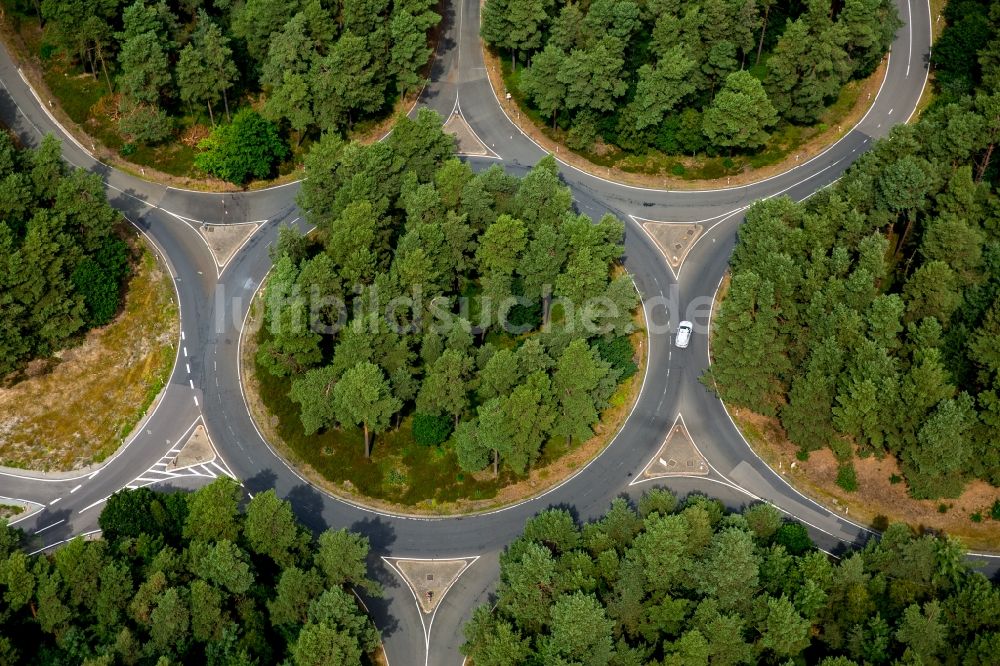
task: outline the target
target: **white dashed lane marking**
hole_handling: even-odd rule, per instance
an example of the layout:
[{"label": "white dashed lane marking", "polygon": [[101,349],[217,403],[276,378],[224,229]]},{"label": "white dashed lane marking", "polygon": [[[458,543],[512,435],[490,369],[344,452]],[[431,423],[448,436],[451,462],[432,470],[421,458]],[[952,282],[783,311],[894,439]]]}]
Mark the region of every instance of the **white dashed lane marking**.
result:
[{"label": "white dashed lane marking", "polygon": [[58,521],[40,529],[33,534],[37,535],[55,526],[65,522],[65,519],[63,519]]}]

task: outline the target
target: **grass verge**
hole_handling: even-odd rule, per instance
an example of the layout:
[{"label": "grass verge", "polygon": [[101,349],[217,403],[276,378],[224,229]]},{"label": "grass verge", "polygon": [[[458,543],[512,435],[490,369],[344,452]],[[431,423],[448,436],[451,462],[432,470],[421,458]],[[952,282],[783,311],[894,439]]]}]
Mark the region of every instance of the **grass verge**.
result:
[{"label": "grass verge", "polygon": [[[942,14],[948,0],[929,0],[931,27],[931,43],[936,42],[947,24]],[[925,84],[919,100],[909,122],[915,123],[919,120],[922,114],[934,101],[936,97],[933,71],[931,71]]]},{"label": "grass verge", "polygon": [[[497,480],[489,470],[474,474],[462,472],[448,443],[440,447],[424,447],[411,440],[409,417],[403,419],[397,428],[375,438],[370,459],[364,459],[362,433],[356,429],[324,432],[307,438],[302,431],[297,406],[286,396],[291,382],[257,370],[255,359],[263,310],[260,299],[255,298],[243,335],[241,353],[242,381],[252,417],[268,442],[308,480],[337,496],[383,510],[407,514],[430,515],[465,514],[489,510],[530,498],[561,482],[602,452],[622,427],[637,399],[645,370],[648,345],[644,328],[634,332],[632,340],[637,353],[638,372],[619,386],[595,431],[595,436],[583,444],[567,447],[565,442],[551,441],[545,444],[543,456],[524,479],[502,470]],[[645,325],[637,313],[637,327]]]},{"label": "grass verge", "polygon": [[[763,416],[742,408],[725,406],[735,423],[756,454],[800,492],[849,520],[883,531],[889,523],[904,522],[918,530],[934,530],[959,538],[967,548],[974,550],[1000,551],[1000,521],[991,517],[991,508],[1000,498],[1000,490],[982,481],[974,481],[968,484],[964,493],[956,499],[936,500],[917,500],[910,497],[897,461],[891,456],[853,459],[857,490],[847,491],[837,483],[840,467],[831,450],[823,449],[811,452],[806,461],[798,457],[799,447],[789,441],[777,418]],[[728,291],[729,279],[728,273],[717,294],[714,312],[718,312],[719,305]]]},{"label": "grass verge", "polygon": [[129,284],[123,311],[110,325],[88,332],[77,346],[63,350],[51,359],[40,359],[29,365],[23,380],[0,389],[0,465],[43,471],[69,471],[102,461],[115,452],[143,417],[161,391],[173,366],[178,314],[172,282],[164,269],[144,243],[135,240],[134,245],[140,256]]},{"label": "grass verge", "polygon": [[24,512],[25,509],[21,506],[5,504],[0,504],[0,520],[8,520]]}]

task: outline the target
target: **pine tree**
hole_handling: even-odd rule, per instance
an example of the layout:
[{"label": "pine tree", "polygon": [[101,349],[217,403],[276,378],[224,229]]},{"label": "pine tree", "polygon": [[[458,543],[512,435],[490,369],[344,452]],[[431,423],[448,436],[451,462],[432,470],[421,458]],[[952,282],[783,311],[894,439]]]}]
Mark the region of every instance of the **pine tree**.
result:
[{"label": "pine tree", "polygon": [[729,292],[716,317],[712,347],[714,362],[705,377],[705,382],[717,391],[723,399],[764,414],[774,415],[779,398],[784,392],[784,383],[790,365],[783,349],[783,342],[778,333],[778,311],[774,306],[772,285],[752,272],[740,272],[733,277]]},{"label": "pine tree", "polygon": [[362,425],[364,433],[365,457],[369,459],[371,448],[371,435],[383,432],[388,428],[392,415],[401,408],[402,403],[394,396],[381,368],[369,362],[363,362],[348,370],[333,388],[333,406],[339,422],[346,425]]},{"label": "pine tree", "polygon": [[462,414],[468,406],[468,384],[473,365],[472,359],[462,352],[452,349],[447,349],[433,362],[428,371],[417,397],[417,407],[420,412],[431,414],[447,414],[452,416],[456,428]]},{"label": "pine tree", "polygon": [[778,116],[760,82],[747,72],[739,71],[731,74],[726,78],[725,83],[703,115],[703,129],[708,141],[719,147],[754,149],[764,144],[770,137],[766,130],[777,122]]},{"label": "pine tree", "polygon": [[844,352],[833,338],[827,338],[812,351],[804,374],[796,376],[791,385],[788,404],[780,409],[781,420],[790,440],[806,451],[820,448],[831,443],[838,434],[832,420],[831,412],[836,394],[837,379],[844,364]]},{"label": "pine tree", "polygon": [[568,345],[558,360],[552,378],[552,385],[558,407],[558,413],[553,432],[570,440],[585,441],[593,434],[591,427],[599,418],[598,407],[606,396],[600,396],[599,392],[603,381],[611,371],[608,364],[599,359],[595,351],[588,346],[585,340],[577,338]]}]

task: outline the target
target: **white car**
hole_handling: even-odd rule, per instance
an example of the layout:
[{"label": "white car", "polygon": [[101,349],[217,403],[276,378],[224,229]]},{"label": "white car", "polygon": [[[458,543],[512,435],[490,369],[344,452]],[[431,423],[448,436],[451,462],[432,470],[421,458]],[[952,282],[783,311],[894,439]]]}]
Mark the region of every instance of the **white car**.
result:
[{"label": "white car", "polygon": [[679,325],[675,338],[675,343],[677,347],[683,349],[688,347],[690,341],[693,324],[689,321],[682,321]]}]

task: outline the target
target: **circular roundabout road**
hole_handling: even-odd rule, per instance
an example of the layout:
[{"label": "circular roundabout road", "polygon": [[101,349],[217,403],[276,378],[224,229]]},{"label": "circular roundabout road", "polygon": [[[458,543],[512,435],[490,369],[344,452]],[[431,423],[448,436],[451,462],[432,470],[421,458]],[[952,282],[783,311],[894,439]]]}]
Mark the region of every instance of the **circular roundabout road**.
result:
[{"label": "circular roundabout road", "polygon": [[[778,176],[741,187],[707,191],[665,191],[620,185],[561,164],[562,176],[572,190],[578,210],[595,218],[609,212],[626,221],[625,264],[640,290],[650,333],[647,370],[633,411],[610,446],[575,476],[540,496],[505,509],[463,517],[413,517],[384,514],[341,501],[311,486],[278,458],[257,431],[240,390],[239,343],[250,301],[271,267],[268,251],[282,224],[306,228],[295,205],[296,184],[237,194],[201,193],[170,188],[138,179],[98,162],[62,128],[27,83],[5,49],[0,48],[0,118],[29,146],[49,131],[62,140],[65,160],[103,175],[109,200],[148,238],[173,277],[180,309],[181,337],[173,373],[159,401],[128,443],[99,468],[76,474],[48,475],[0,470],[0,495],[34,504],[38,510],[18,521],[39,551],[95,530],[100,508],[107,496],[123,487],[194,488],[224,473],[238,479],[251,494],[271,488],[290,501],[300,519],[314,529],[347,527],[370,538],[372,574],[385,586],[385,598],[366,601],[382,634],[391,664],[460,665],[461,626],[496,583],[499,552],[520,533],[527,518],[548,507],[567,507],[583,520],[601,516],[615,496],[633,496],[658,483],[681,495],[702,491],[734,508],[763,499],[806,524],[817,545],[832,553],[865,541],[872,533],[800,495],[753,453],[729,417],[723,404],[697,380],[709,363],[707,330],[711,303],[725,271],[744,209],[754,201],[783,194],[799,201],[835,181],[871,142],[911,116],[927,79],[931,19],[926,1],[896,0],[904,23],[893,42],[886,78],[868,114],[838,142],[818,156]],[[476,170],[497,163],[521,175],[546,154],[518,130],[504,114],[487,80],[478,33],[479,0],[455,0],[446,7],[442,37],[421,102],[446,118],[460,114],[492,155],[464,157]],[[430,614],[422,612],[397,569],[382,558],[466,558],[471,561]],[[638,483],[638,477],[680,418],[707,463],[707,474],[671,477]],[[643,222],[701,224],[701,232],[680,263],[670,264],[643,226]],[[205,426],[219,456],[210,463],[170,472],[167,464],[197,425]],[[206,240],[218,224],[245,231],[246,238],[230,257],[216,257]],[[674,349],[671,335],[682,318],[695,322],[695,332],[688,349]],[[984,559],[988,570],[1000,566],[997,559]]]}]

